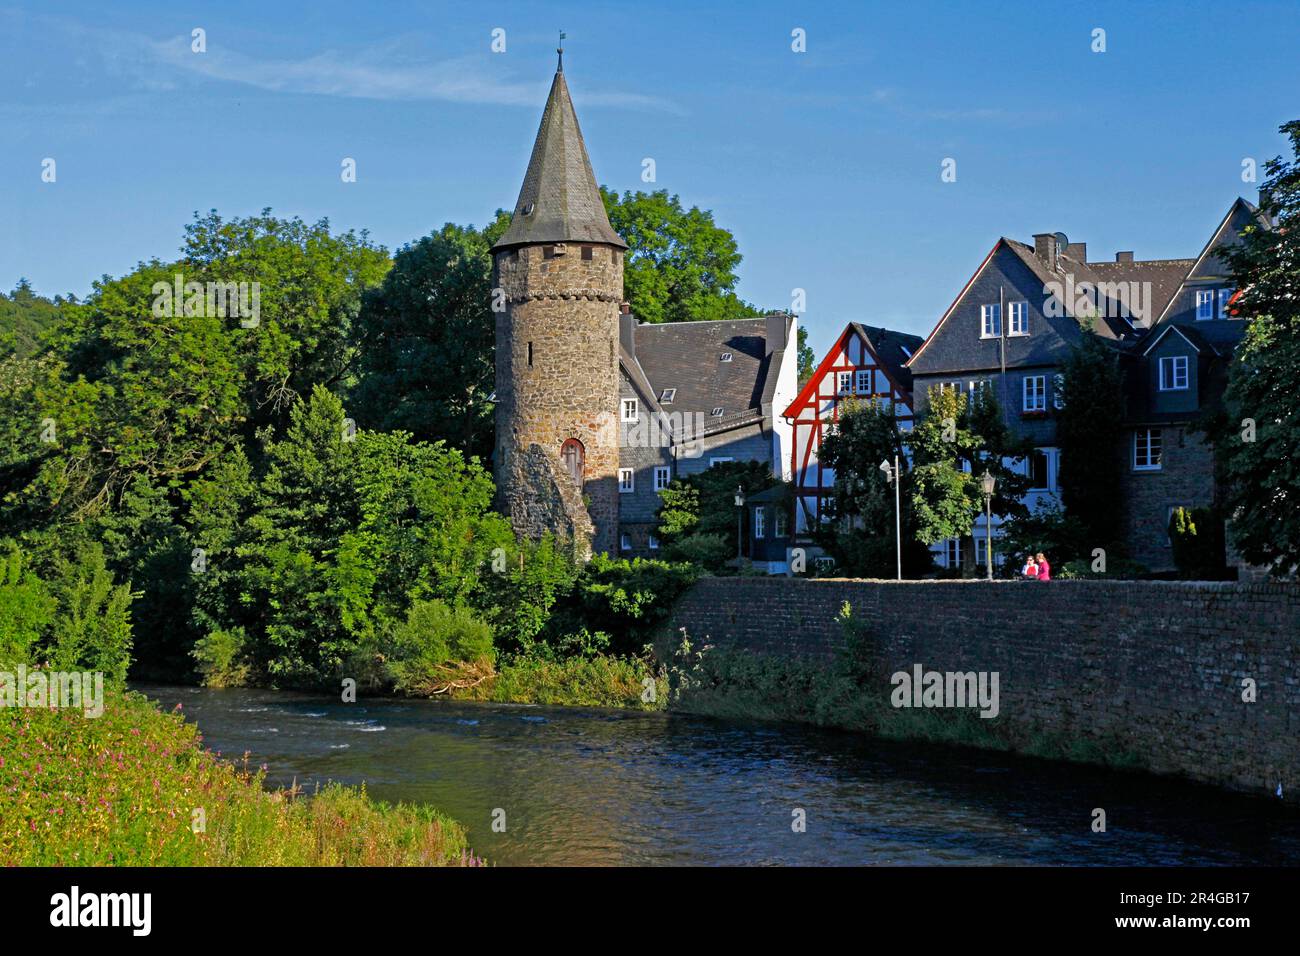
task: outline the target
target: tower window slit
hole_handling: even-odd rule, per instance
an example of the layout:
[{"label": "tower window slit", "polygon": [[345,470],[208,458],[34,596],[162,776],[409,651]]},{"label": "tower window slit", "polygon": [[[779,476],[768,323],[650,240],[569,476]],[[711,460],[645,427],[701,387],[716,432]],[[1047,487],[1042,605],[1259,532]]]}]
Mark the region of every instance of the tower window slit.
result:
[{"label": "tower window slit", "polygon": [[527,362],[529,367],[533,367],[533,343],[530,341],[528,344]]}]

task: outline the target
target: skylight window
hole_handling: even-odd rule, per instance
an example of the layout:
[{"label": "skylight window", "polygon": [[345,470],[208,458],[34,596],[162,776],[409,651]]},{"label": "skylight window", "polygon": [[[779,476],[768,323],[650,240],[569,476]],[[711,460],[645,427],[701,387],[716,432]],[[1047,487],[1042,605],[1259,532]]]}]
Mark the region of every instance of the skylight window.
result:
[{"label": "skylight window", "polygon": [[723,407],[714,407],[711,413],[713,417],[721,417],[723,413]]},{"label": "skylight window", "polygon": [[911,350],[905,346],[899,345],[900,349],[906,358],[910,358],[912,354]]},{"label": "skylight window", "polygon": [[733,361],[733,353],[729,352],[725,352],[721,354],[720,361],[724,363],[728,363]]},{"label": "skylight window", "polygon": [[660,400],[661,404],[670,404],[674,402],[676,389],[674,388],[665,388],[661,394]]}]

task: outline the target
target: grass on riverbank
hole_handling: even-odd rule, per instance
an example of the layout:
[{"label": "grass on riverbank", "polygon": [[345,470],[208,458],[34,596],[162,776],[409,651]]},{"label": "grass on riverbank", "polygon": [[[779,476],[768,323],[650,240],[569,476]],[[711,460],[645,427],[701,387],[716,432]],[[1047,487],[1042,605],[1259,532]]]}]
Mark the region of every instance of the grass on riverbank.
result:
[{"label": "grass on riverbank", "polygon": [[227,866],[333,866],[460,865],[481,863],[467,848],[464,831],[457,823],[428,807],[404,805],[390,806],[369,799],[362,790],[331,785],[308,797],[263,789],[261,773],[238,768],[202,748],[197,728],[176,713],[165,714],[140,694],[105,694],[105,714],[93,720],[74,709],[0,709],[0,865]]},{"label": "grass on riverbank", "polygon": [[647,710],[662,710],[666,704],[668,687],[666,677],[656,672],[650,663],[642,659],[597,656],[548,660],[530,657],[518,657],[504,662],[494,676],[472,687],[452,692],[451,696],[457,699],[564,706],[620,707]]}]

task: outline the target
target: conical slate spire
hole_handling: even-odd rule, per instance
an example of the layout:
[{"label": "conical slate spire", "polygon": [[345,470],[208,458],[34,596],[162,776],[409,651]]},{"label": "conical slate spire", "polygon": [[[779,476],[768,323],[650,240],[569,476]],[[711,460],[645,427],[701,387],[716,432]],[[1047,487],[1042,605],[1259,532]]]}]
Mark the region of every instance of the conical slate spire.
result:
[{"label": "conical slate spire", "polygon": [[556,72],[522,187],[515,207],[511,224],[494,249],[537,243],[568,242],[595,242],[626,248],[626,244],[611,227],[598,189],[563,73],[561,69]]}]

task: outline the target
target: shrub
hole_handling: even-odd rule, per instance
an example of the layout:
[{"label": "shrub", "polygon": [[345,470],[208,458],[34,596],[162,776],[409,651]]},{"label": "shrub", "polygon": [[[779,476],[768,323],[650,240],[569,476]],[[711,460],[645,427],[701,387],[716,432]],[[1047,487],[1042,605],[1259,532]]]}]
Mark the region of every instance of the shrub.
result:
[{"label": "shrub", "polygon": [[409,693],[432,694],[443,693],[468,681],[476,683],[491,675],[495,654],[491,627],[471,610],[463,606],[452,607],[438,599],[427,601],[417,601],[411,607],[404,622],[395,627],[392,640],[394,659],[392,669],[398,689]]},{"label": "shrub", "polygon": [[229,629],[215,629],[197,641],[192,653],[205,686],[214,687],[231,687],[242,686],[248,681],[251,669],[246,657],[247,639],[243,628],[236,627]]},{"label": "shrub", "polygon": [[1216,579],[1222,577],[1224,566],[1221,527],[1218,517],[1211,508],[1192,508],[1176,507],[1171,515],[1168,530],[1172,548],[1173,559],[1181,577],[1192,579]]},{"label": "shrub", "polygon": [[614,559],[599,553],[581,570],[575,591],[566,602],[558,606],[552,621],[548,643],[554,646],[563,638],[587,630],[610,634],[609,651],[616,655],[639,653],[652,639],[654,631],[667,617],[676,598],[696,580],[700,570],[693,565],[643,559]]},{"label": "shrub", "polygon": [[120,683],[125,680],[132,642],[130,607],[134,596],[128,587],[115,582],[98,544],[77,542],[70,555],[50,554],[30,563],[25,553],[13,546],[0,562],[0,655],[16,663],[43,663],[60,670],[102,671],[109,682]]}]

